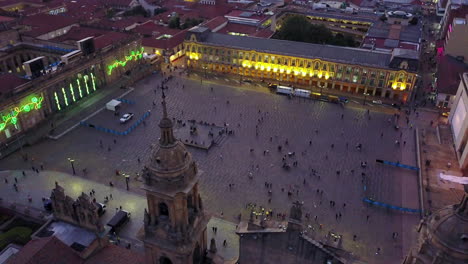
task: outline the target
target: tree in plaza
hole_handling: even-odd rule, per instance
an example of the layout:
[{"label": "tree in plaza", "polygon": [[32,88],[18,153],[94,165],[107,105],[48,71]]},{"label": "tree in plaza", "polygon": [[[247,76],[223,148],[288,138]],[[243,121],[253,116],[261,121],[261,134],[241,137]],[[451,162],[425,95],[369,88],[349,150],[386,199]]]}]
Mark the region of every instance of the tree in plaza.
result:
[{"label": "tree in plaza", "polygon": [[199,25],[202,21],[203,23],[203,19],[191,18],[187,18],[184,22],[181,27],[183,29],[189,28]]},{"label": "tree in plaza", "polygon": [[308,32],[311,25],[305,16],[301,16],[295,15],[286,18],[277,32],[276,35],[277,38],[285,40],[298,41],[305,41],[305,37],[306,37]]},{"label": "tree in plaza", "polygon": [[309,21],[305,16],[298,15],[294,15],[285,19],[280,28],[276,33],[274,37],[278,39],[306,42],[310,43],[325,44],[337,45],[344,46],[350,46],[354,47],[358,45],[352,36],[344,35],[339,33],[335,35],[323,24],[318,25],[312,24]]}]

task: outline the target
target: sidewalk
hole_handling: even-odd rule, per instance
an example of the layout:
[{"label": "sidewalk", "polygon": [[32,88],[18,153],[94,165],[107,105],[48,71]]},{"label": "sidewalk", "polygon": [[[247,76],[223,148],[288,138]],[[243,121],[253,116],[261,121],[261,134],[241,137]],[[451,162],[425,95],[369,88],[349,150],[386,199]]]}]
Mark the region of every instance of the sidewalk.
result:
[{"label": "sidewalk", "polygon": [[[131,249],[143,252],[144,248],[143,242],[137,239],[138,234],[142,232],[143,224],[144,209],[148,207],[146,197],[113,187],[108,186],[84,179],[80,177],[75,177],[68,174],[54,171],[40,171],[38,174],[32,171],[25,171],[26,176],[22,176],[22,171],[0,171],[0,195],[1,201],[0,206],[12,209],[16,209],[20,213],[25,214],[28,207],[28,213],[38,217],[45,217],[47,213],[43,212],[42,197],[49,197],[57,181],[65,190],[65,194],[75,199],[83,192],[88,194],[93,188],[96,192],[95,197],[98,202],[104,203],[104,197],[112,195],[112,197],[107,204],[107,210],[101,218],[101,223],[104,225],[112,218],[115,212],[120,206],[131,213],[131,219],[119,233],[123,246],[129,243],[133,244]],[[219,254],[227,260],[233,260],[238,258],[239,250],[239,240],[235,232],[235,225],[224,220],[212,217],[208,225],[208,245],[211,237],[215,236]],[[13,186],[15,179],[19,180],[17,184],[19,191],[15,192]],[[215,235],[211,230],[212,225],[218,227],[218,231]],[[28,195],[32,196],[32,202],[28,203]],[[223,247],[223,241],[227,239],[227,247]],[[4,183],[6,178],[9,183]]]},{"label": "sidewalk", "polygon": [[[464,193],[462,185],[441,180],[439,174],[443,171],[450,175],[463,176],[462,172],[460,171],[458,161],[456,155],[452,146],[453,142],[451,131],[449,126],[445,124],[439,124],[439,125],[426,128],[419,130],[420,145],[421,153],[421,168],[423,184],[423,193],[426,210],[426,215],[445,206],[458,203],[461,199]],[[430,160],[430,165],[425,162]],[[448,163],[452,163],[449,168]]]}]

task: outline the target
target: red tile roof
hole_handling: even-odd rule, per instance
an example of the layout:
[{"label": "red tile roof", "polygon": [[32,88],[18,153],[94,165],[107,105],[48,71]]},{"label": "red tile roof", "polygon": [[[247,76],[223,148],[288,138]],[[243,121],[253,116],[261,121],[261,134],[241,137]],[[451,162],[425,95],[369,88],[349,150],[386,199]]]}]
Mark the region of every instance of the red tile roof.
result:
[{"label": "red tile roof", "polygon": [[7,262],[7,264],[126,264],[130,263],[135,264],[144,264],[144,255],[138,253],[112,244],[106,246],[85,260],[79,257],[72,248],[68,246],[54,236],[32,240],[25,245],[17,254],[12,256]]},{"label": "red tile roof", "polygon": [[66,34],[60,36],[53,39],[52,40],[52,41],[63,42],[74,42],[83,39],[87,37],[96,37],[100,36],[109,32],[109,31],[105,30],[86,27],[73,27],[73,28],[69,30]]},{"label": "red tile roof", "polygon": [[12,17],[0,16],[0,22],[6,22],[11,21],[16,19]]},{"label": "red tile roof", "polygon": [[99,21],[98,20],[95,24],[100,26],[105,27],[122,30],[125,30],[126,28],[136,24],[140,25],[152,20],[150,18],[146,18],[142,16],[134,16],[132,17],[128,17],[118,20],[113,20],[103,19]]},{"label": "red tile roof", "polygon": [[62,242],[54,236],[50,237],[32,240],[25,245],[19,252],[11,257],[7,262],[7,264],[68,264],[78,264],[82,263],[82,259],[78,255],[74,253],[74,250],[69,247]]},{"label": "red tile roof", "polygon": [[207,21],[206,21],[202,23],[203,26],[209,28],[210,30],[214,30],[216,28],[220,26],[228,21],[224,16],[219,16]]},{"label": "red tile roof", "polygon": [[95,38],[94,43],[95,41],[95,48],[97,49],[101,49],[113,44],[115,44],[126,39],[132,38],[130,34],[109,31],[109,32],[105,34]]},{"label": "red tile roof", "polygon": [[155,37],[165,34],[174,35],[181,31],[182,30],[169,28],[161,25],[158,25],[152,22],[149,22],[142,25],[138,26],[131,30],[132,32],[136,32],[141,34],[144,35]]},{"label": "red tile roof", "polygon": [[67,17],[69,16],[56,15],[40,14],[36,14],[38,15],[28,16],[23,18],[20,24],[31,26],[32,30],[26,33],[27,35],[34,36],[38,36],[75,24],[78,22],[75,18]]},{"label": "red tile roof", "polygon": [[348,0],[350,1],[346,1],[349,2],[355,5],[360,7],[362,2],[365,0]]},{"label": "red tile roof", "polygon": [[175,35],[171,38],[167,39],[159,39],[159,40],[152,38],[143,38],[142,42],[142,46],[146,47],[162,49],[170,49],[174,48],[182,43],[184,40],[188,29],[181,31]]},{"label": "red tile roof", "polygon": [[128,263],[135,264],[144,264],[145,260],[144,255],[112,244],[110,244],[102,249],[90,258],[82,263],[85,264],[130,264]]},{"label": "red tile roof", "polygon": [[23,84],[28,82],[28,80],[22,78],[15,74],[11,73],[2,73],[4,74],[0,74],[0,93],[3,94],[7,93],[11,91],[15,88]]}]

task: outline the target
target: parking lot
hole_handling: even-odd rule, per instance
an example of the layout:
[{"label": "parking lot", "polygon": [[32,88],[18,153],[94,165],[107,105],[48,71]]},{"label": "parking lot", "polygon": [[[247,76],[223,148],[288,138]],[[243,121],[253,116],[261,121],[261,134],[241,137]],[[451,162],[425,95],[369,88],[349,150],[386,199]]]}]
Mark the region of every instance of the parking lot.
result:
[{"label": "parking lot", "polygon": [[[394,109],[380,106],[371,106],[352,101],[344,107],[337,104],[298,98],[289,99],[272,93],[264,86],[255,84],[239,84],[229,78],[221,79],[200,80],[200,76],[193,76],[189,79],[177,77],[170,81],[166,92],[169,116],[174,119],[203,121],[232,129],[236,133],[208,151],[189,147],[202,173],[200,186],[205,209],[234,223],[241,212],[243,219],[248,218],[247,203],[260,205],[277,213],[288,213],[292,202],[298,200],[304,202],[304,215],[309,215],[310,236],[321,241],[329,241],[331,232],[343,236],[339,246],[372,263],[395,263],[401,261],[414,237],[413,227],[419,220],[418,215],[369,206],[362,202],[364,197],[401,207],[418,208],[416,173],[412,171],[376,163],[376,159],[386,160],[415,165],[414,151],[415,147],[413,130],[403,122],[396,131],[392,121]],[[114,129],[124,130],[149,109],[152,113],[146,120],[126,136],[103,132],[93,128],[81,126],[56,141],[49,140],[25,149],[33,157],[35,165],[42,163],[46,169],[72,173],[68,157],[73,159],[78,176],[106,184],[112,181],[118,188],[126,189],[122,175],[116,175],[115,170],[131,175],[130,190],[141,194],[139,173],[151,154],[151,144],[156,143],[159,137],[158,123],[161,117],[161,102],[160,75],[153,75],[136,84],[133,91],[124,98],[136,103],[123,106],[119,113],[130,112],[135,113],[133,120],[124,125],[119,124],[118,117],[106,109],[87,121]],[[29,168],[32,163],[25,163],[16,154],[0,161],[1,169],[14,169]],[[282,167],[285,163],[291,167],[288,171]],[[396,239],[392,238],[393,231],[399,234]],[[405,143],[396,146],[395,139]],[[366,168],[360,167],[363,161],[367,162]],[[359,144],[363,145],[360,151],[355,146]],[[380,253],[375,255],[377,248],[381,248]],[[271,188],[266,188],[266,183],[271,184]],[[330,206],[331,201],[335,202],[335,206]]]}]

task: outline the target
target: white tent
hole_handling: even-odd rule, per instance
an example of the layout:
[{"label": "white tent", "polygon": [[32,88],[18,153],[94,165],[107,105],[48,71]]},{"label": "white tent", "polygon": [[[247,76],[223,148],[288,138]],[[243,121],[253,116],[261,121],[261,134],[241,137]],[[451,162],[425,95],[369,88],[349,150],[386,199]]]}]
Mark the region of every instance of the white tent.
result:
[{"label": "white tent", "polygon": [[109,110],[114,111],[118,110],[119,106],[121,103],[120,101],[113,99],[107,103],[106,104],[106,108]]}]

